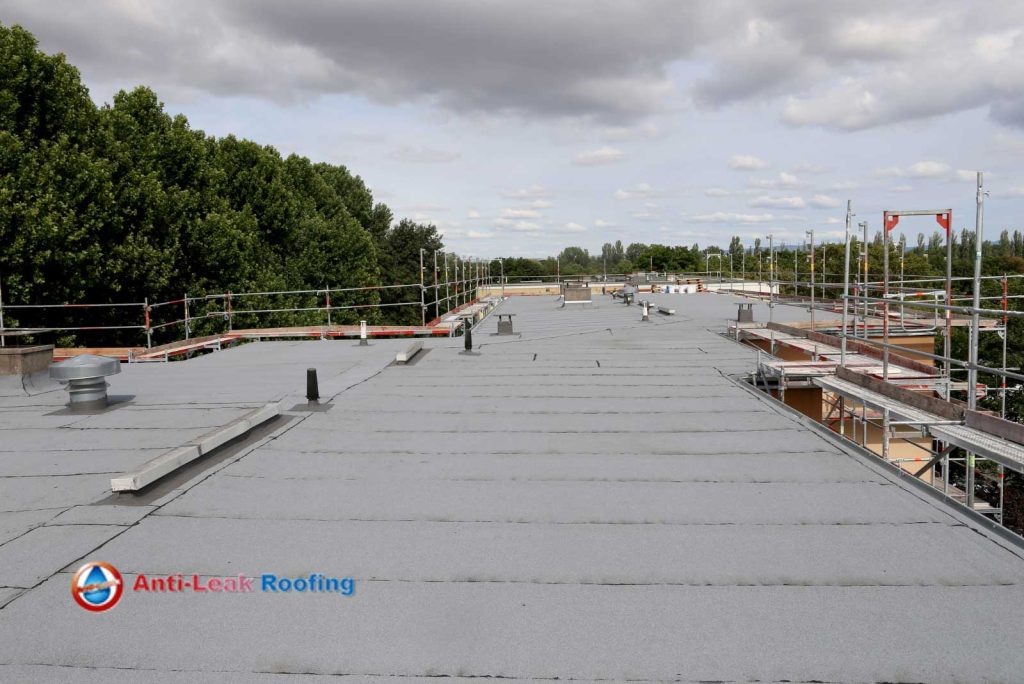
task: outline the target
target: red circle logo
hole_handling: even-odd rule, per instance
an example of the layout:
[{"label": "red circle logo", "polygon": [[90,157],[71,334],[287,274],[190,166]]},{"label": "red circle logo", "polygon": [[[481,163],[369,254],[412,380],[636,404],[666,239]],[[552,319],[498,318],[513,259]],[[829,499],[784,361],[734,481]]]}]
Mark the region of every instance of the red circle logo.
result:
[{"label": "red circle logo", "polygon": [[82,566],[73,576],[71,590],[73,597],[78,605],[91,612],[102,612],[108,610],[118,603],[123,592],[123,580],[118,570],[108,563],[102,562],[89,562]]}]

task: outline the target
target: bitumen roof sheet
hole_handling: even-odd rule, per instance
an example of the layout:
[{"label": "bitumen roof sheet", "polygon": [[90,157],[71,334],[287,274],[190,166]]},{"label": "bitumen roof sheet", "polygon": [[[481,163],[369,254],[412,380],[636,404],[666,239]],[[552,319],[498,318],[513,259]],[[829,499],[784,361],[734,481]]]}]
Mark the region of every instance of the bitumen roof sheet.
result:
[{"label": "bitumen roof sheet", "polygon": [[[109,383],[121,403],[98,415],[67,414],[63,389],[37,378],[0,389],[0,681],[135,682],[268,682],[453,678],[726,681],[1015,681],[1024,669],[1018,636],[1024,623],[1024,565],[1019,550],[811,428],[802,420],[728,377],[752,370],[756,353],[716,334],[736,309],[729,295],[653,295],[678,313],[640,322],[640,310],[596,295],[594,305],[562,308],[551,296],[510,298],[497,311],[515,314],[516,336],[496,336],[494,315],[476,327],[476,355],[461,355],[463,339],[425,340],[425,352],[406,367],[389,363],[408,340],[257,342],[181,362],[127,365]],[[73,603],[71,575],[85,560],[105,561],[118,568],[130,588],[139,575],[217,577],[249,575],[353,577],[357,588],[351,597],[311,592],[228,594],[126,592],[114,610],[93,615]],[[109,494],[109,478],[267,401],[281,401],[285,414],[262,432],[140,496]],[[316,367],[326,410],[302,411],[305,370]]]}]

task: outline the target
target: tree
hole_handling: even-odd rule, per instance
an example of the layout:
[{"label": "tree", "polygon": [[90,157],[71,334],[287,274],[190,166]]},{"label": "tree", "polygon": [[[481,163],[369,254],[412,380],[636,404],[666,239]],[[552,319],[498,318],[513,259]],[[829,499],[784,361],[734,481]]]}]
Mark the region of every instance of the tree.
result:
[{"label": "tree", "polygon": [[634,267],[642,267],[639,262],[643,257],[647,250],[648,246],[643,243],[632,243],[625,249],[625,258],[632,263]]},{"label": "tree", "polygon": [[424,265],[426,269],[426,258],[434,252],[443,248],[443,244],[435,226],[431,224],[420,224],[408,219],[404,219],[387,231],[384,238],[385,250],[380,253],[381,266],[392,278],[392,284],[408,285],[412,287],[385,289],[381,294],[381,304],[388,304],[416,302],[415,305],[401,307],[397,314],[400,318],[398,322],[409,324],[417,324],[421,323],[420,301],[420,250],[425,250]]},{"label": "tree", "polygon": [[[154,91],[144,87],[117,93],[111,103],[97,109],[75,70],[62,56],[39,53],[34,37],[22,28],[0,26],[0,271],[7,300],[33,303],[171,300],[190,294],[195,334],[218,329],[220,319],[204,315],[222,310],[225,302],[203,296],[229,292],[314,291],[329,287],[357,288],[403,281],[416,288],[336,294],[332,306],[416,301],[415,306],[384,309],[389,322],[419,323],[419,249],[440,250],[443,246],[435,228],[403,220],[396,226],[390,208],[375,201],[363,181],[343,166],[318,163],[293,155],[284,160],[274,148],[232,136],[218,139],[191,128],[185,116],[168,114]],[[257,325],[309,324],[322,321],[323,293],[257,295],[235,305],[236,322]],[[90,309],[86,320],[81,310],[49,309],[47,325],[124,325],[123,309]],[[101,332],[87,340],[96,344],[138,344],[138,333]],[[335,320],[375,319],[380,313],[335,313]],[[246,315],[244,309],[306,309],[298,312]],[[30,313],[14,319],[7,313],[7,324],[32,325]],[[65,336],[58,344],[74,344],[75,336]],[[179,336],[180,328],[159,334]]]},{"label": "tree", "polygon": [[623,261],[626,253],[621,241],[617,240],[614,244],[610,243],[605,243],[602,247],[602,262],[600,266],[603,269],[611,267]]},{"label": "tree", "polygon": [[563,271],[568,267],[576,266],[578,269],[575,273],[581,273],[590,266],[590,256],[588,250],[581,247],[571,246],[563,249],[558,258],[560,264]]},{"label": "tree", "polygon": [[504,257],[502,266],[505,276],[511,278],[527,278],[540,277],[545,275],[545,269],[538,260],[516,257]]}]

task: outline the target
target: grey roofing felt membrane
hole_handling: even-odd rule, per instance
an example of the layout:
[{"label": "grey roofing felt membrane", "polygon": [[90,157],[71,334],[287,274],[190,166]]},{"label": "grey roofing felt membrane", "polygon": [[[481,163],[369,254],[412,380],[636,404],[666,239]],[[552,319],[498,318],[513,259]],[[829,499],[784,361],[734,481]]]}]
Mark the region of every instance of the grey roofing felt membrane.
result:
[{"label": "grey roofing felt membrane", "polygon": [[[476,328],[477,356],[461,355],[462,339],[425,340],[425,352],[406,367],[389,364],[407,340],[376,340],[362,348],[350,341],[256,343],[183,362],[126,366],[111,381],[110,395],[133,396],[130,402],[97,416],[60,415],[64,391],[37,379],[25,390],[5,385],[0,401],[0,681],[135,682],[263,682],[432,677],[536,679],[734,681],[1018,681],[1024,666],[1019,640],[1024,621],[1024,563],[1019,550],[995,539],[955,512],[897,481],[861,456],[847,452],[725,375],[749,372],[755,354],[713,333],[736,311],[731,297],[716,295],[662,295],[678,314],[640,323],[640,310],[598,296],[593,307],[559,309],[553,297],[510,298],[498,310],[515,314],[516,337],[494,337],[495,318]],[[139,573],[214,576],[317,573],[357,579],[354,597],[325,594],[127,594],[110,613],[88,614],[71,601],[69,579],[83,559],[110,561],[132,582]],[[141,499],[109,497],[109,478],[268,401],[281,401],[287,416],[274,431]],[[300,411],[306,368],[316,366],[327,412]],[[782,309],[775,320],[792,320],[803,312]]]}]

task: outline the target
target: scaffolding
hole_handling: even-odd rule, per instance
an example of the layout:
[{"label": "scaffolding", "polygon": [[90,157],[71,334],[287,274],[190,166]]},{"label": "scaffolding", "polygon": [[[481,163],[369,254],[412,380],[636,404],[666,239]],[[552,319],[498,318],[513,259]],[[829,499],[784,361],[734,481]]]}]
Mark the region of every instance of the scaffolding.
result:
[{"label": "scaffolding", "polygon": [[[799,253],[793,263],[792,279],[781,278],[772,235],[768,235],[769,325],[762,330],[744,329],[741,336],[769,353],[760,352],[752,381],[785,400],[786,389],[820,388],[823,405],[821,422],[898,469],[902,475],[926,481],[943,496],[1003,525],[1006,470],[1024,474],[1024,427],[1007,420],[1007,393],[1020,389],[1024,373],[1007,366],[1007,332],[1011,320],[1024,318],[1024,311],[1011,310],[1009,302],[1024,295],[1009,295],[1009,283],[1023,274],[982,275],[985,191],[981,172],[977,176],[973,275],[953,277],[952,209],[888,210],[882,216],[882,273],[869,272],[867,221],[857,224],[863,232],[860,254],[852,254],[852,203],[848,203],[842,274],[827,274],[815,268],[814,257],[808,256],[808,280],[799,278]],[[946,233],[945,277],[907,275],[904,268],[905,245],[900,241],[899,279],[890,276],[891,233],[904,217],[931,216]],[[778,305],[800,306],[811,311],[810,329],[790,329],[773,323],[773,308]],[[982,332],[997,333],[1003,340],[1000,367],[980,363],[978,352]],[[969,335],[967,358],[956,358],[952,352],[953,327],[968,327]],[[908,347],[906,337],[942,335],[942,351]],[[998,393],[998,416],[978,410],[978,399]],[[917,364],[908,364],[908,357],[934,363],[934,371],[917,375]],[[808,361],[784,361],[774,356],[782,346],[790,350],[790,359],[801,352]],[[840,322],[815,319],[815,310],[841,315]],[[951,468],[963,468],[963,484],[957,487],[950,479]],[[997,282],[1000,293],[983,295],[984,285]],[[954,285],[969,283],[970,293],[957,296]],[[809,230],[810,254],[814,254],[813,235]],[[991,503],[977,495],[984,488]],[[962,402],[953,395],[961,391],[966,396]],[[789,296],[782,294],[782,288],[792,288]],[[869,434],[877,440],[869,445]]]}]

